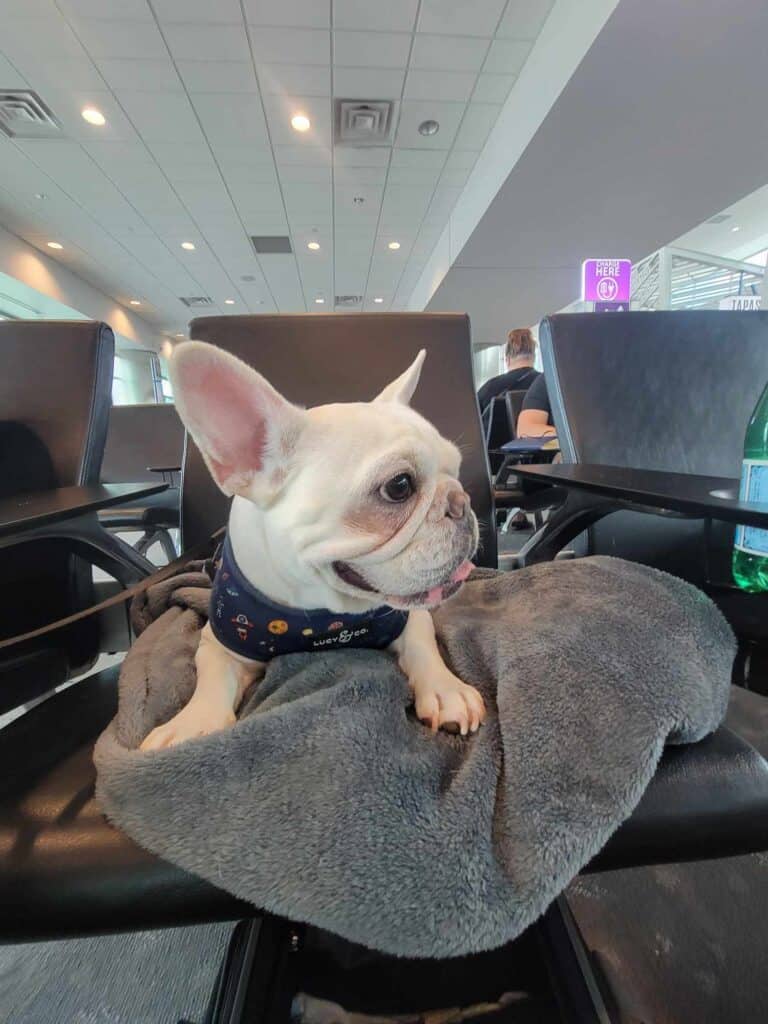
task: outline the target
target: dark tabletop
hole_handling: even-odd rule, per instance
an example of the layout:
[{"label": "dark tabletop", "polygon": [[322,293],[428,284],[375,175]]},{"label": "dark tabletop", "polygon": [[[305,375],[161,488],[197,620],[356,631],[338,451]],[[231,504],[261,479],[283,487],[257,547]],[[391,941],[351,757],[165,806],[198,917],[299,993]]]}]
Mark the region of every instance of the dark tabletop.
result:
[{"label": "dark tabletop", "polygon": [[41,526],[66,520],[88,513],[134,501],[159,493],[167,489],[167,483],[127,483],[86,486],[73,486],[12,496],[0,500],[0,537],[21,533]]},{"label": "dark tabletop", "polygon": [[685,513],[757,527],[768,528],[768,503],[751,503],[738,501],[739,480],[734,478],[715,477],[591,464],[516,465],[514,472],[525,481],[558,485],[562,487],[589,491],[625,504],[640,505],[651,508]]}]

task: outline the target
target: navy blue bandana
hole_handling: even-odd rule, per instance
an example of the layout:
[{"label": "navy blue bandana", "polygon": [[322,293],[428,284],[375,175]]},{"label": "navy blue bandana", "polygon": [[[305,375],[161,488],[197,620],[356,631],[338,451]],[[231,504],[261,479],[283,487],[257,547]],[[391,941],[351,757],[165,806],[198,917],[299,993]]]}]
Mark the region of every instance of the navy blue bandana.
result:
[{"label": "navy blue bandana", "polygon": [[228,649],[246,658],[265,662],[274,657],[288,653],[326,651],[355,647],[385,649],[403,632],[409,614],[384,605],[362,613],[338,613],[323,609],[302,610],[276,604],[260,592],[247,580],[236,563],[228,535],[218,561],[210,601],[210,625],[217,640]]}]

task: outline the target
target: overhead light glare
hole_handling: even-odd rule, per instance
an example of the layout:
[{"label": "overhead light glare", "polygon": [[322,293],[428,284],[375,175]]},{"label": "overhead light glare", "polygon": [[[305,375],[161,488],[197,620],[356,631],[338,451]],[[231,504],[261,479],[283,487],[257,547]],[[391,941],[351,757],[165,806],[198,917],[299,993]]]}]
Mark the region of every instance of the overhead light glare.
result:
[{"label": "overhead light glare", "polygon": [[384,299],[381,297],[375,297],[373,301],[377,304],[380,304],[384,302]]},{"label": "overhead light glare", "polygon": [[60,243],[55,241],[50,241],[46,243],[48,247],[55,250],[62,250],[64,246]]},{"label": "overhead light glare", "polygon": [[320,243],[316,241],[310,241],[307,245],[308,250],[316,251],[320,249]]},{"label": "overhead light glare", "polygon": [[731,229],[732,232],[736,232],[740,231],[740,226],[736,225],[738,226],[733,226]]},{"label": "overhead light glare", "polygon": [[93,107],[85,107],[81,112],[82,118],[88,123],[94,126],[104,126],[106,123],[106,119],[102,113],[97,109]]},{"label": "overhead light glare", "polygon": [[394,251],[399,250],[401,246],[399,242],[397,241],[391,241],[391,242],[387,244],[389,249]]},{"label": "overhead light glare", "polygon": [[181,243],[181,247],[185,250],[190,251],[194,251],[196,247],[195,248],[195,244],[189,241],[185,241]]},{"label": "overhead light glare", "polygon": [[291,119],[291,124],[294,130],[298,132],[305,132],[309,130],[311,126],[311,122],[307,116],[303,114],[296,114]]},{"label": "overhead light glare", "polygon": [[320,297],[319,297],[314,300],[316,304],[324,304],[325,300],[324,298]]},{"label": "overhead light glare", "polygon": [[141,301],[136,299],[132,299],[128,301],[130,301],[130,305],[134,306],[138,306],[141,305]]},{"label": "overhead light glare", "polygon": [[230,305],[231,305],[235,304],[235,300],[230,298],[228,298],[224,300],[225,304]]}]

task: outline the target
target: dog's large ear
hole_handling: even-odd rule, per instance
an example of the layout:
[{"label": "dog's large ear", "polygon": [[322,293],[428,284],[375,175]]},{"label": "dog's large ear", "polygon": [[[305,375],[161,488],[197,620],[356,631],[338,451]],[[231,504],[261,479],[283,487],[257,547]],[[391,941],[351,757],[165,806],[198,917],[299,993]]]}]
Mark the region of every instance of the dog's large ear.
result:
[{"label": "dog's large ear", "polygon": [[290,456],[304,424],[305,412],[289,403],[257,372],[235,357],[212,345],[200,342],[186,342],[176,347],[168,365],[178,413],[199,449],[215,481],[226,495],[238,494],[257,500],[266,500],[279,486],[282,467]]},{"label": "dog's large ear", "polygon": [[422,348],[409,368],[401,375],[384,388],[382,392],[373,400],[376,402],[392,402],[407,405],[409,404],[418,384],[423,363],[426,357],[426,351]]}]

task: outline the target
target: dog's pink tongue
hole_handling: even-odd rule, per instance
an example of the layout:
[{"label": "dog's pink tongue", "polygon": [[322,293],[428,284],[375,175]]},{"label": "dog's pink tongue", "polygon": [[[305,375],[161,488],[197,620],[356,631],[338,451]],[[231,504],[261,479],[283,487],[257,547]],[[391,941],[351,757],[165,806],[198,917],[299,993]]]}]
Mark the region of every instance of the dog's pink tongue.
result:
[{"label": "dog's pink tongue", "polygon": [[[461,564],[450,577],[449,583],[462,583],[470,574],[475,567],[471,561],[467,560]],[[427,604],[433,604],[439,603],[443,598],[445,584],[431,588],[427,594]]]}]

